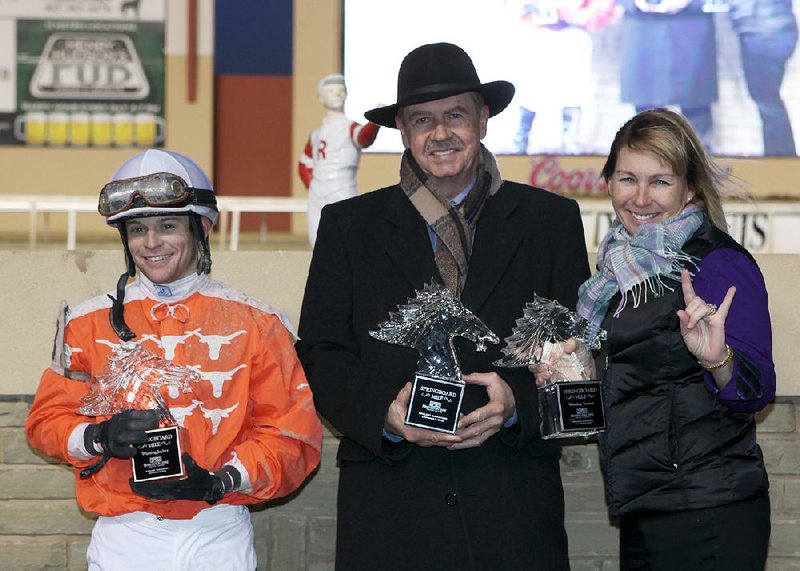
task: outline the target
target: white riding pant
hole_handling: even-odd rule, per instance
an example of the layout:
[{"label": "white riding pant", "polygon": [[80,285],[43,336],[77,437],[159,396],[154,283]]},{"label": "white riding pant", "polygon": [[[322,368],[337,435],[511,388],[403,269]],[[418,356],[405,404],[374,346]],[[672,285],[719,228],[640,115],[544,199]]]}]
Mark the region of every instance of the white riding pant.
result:
[{"label": "white riding pant", "polygon": [[93,529],[87,553],[88,570],[94,571],[254,571],[257,565],[254,544],[254,534],[249,512],[246,507],[221,504],[202,511],[191,520],[180,520],[160,518],[150,513],[138,512],[109,517],[100,516]]}]

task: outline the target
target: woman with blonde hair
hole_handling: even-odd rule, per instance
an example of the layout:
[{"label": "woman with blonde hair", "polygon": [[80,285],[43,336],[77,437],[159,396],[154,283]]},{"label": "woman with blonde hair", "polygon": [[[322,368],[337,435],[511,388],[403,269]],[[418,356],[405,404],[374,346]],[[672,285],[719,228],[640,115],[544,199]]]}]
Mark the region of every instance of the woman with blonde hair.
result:
[{"label": "woman with blonde hair", "polygon": [[597,375],[602,381],[607,430],[598,437],[609,512],[620,524],[620,569],[693,570],[764,569],[770,532],[768,478],[756,436],[755,413],[771,401],[776,390],[767,295],[762,274],[751,254],[728,235],[720,197],[731,182],[729,174],[710,158],[690,124],[680,115],[664,108],[639,112],[618,130],[602,173],[607,183],[616,218],[598,250],[598,272],[579,288],[578,312],[590,322],[594,331],[605,330],[607,338],[595,356]]}]

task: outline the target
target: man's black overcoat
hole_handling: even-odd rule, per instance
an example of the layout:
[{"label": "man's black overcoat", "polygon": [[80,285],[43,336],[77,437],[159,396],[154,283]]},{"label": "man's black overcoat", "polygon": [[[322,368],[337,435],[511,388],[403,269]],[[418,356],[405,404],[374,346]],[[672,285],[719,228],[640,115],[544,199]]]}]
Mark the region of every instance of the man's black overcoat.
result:
[{"label": "man's black overcoat", "polygon": [[[455,451],[400,442],[395,444],[382,437],[385,414],[398,392],[414,375],[417,351],[375,340],[367,334],[426,284],[439,277],[426,224],[397,185],[328,206],[323,211],[301,312],[298,349],[320,413],[343,435],[339,450],[340,478],[338,500],[337,569],[537,569],[568,569],[557,445],[538,439],[538,404],[533,378],[525,369],[498,369],[490,363],[501,356],[502,343],[481,354],[465,339],[456,339],[462,372],[498,371],[513,389],[519,422],[495,435],[478,448]],[[589,275],[583,228],[576,202],[530,186],[507,182],[488,200],[478,222],[462,302],[502,339],[509,335],[524,306],[536,294],[574,308],[578,287]],[[462,411],[469,412],[487,401],[485,387],[468,385]]]}]

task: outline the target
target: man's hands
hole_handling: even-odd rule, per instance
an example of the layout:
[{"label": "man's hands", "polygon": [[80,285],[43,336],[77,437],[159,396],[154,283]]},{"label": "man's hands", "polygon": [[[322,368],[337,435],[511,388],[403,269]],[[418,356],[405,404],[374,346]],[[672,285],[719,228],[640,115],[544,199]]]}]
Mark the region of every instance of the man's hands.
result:
[{"label": "man's hands", "polygon": [[84,444],[87,451],[96,456],[107,454],[113,457],[122,458],[131,458],[137,453],[137,445],[147,442],[145,431],[157,428],[158,424],[158,416],[156,410],[125,410],[114,415],[108,420],[87,426],[84,433]]},{"label": "man's hands", "polygon": [[462,417],[459,422],[456,435],[460,437],[461,441],[448,447],[451,451],[479,446],[502,428],[506,421],[513,416],[516,407],[514,395],[509,385],[496,373],[491,373],[472,373],[463,377],[464,381],[469,384],[475,384],[485,386],[490,400],[487,404]]},{"label": "man's hands", "polygon": [[466,383],[485,386],[490,400],[487,404],[460,418],[455,435],[406,425],[405,420],[413,384],[408,383],[402,388],[388,410],[385,422],[385,430],[403,438],[407,441],[424,447],[437,446],[455,450],[479,446],[502,428],[504,424],[515,413],[515,399],[509,385],[496,373],[473,373],[462,377]]},{"label": "man's hands", "polygon": [[212,505],[220,500],[227,492],[239,486],[241,482],[241,474],[232,466],[228,465],[216,473],[212,473],[199,466],[187,452],[182,455],[187,475],[184,479],[176,480],[137,482],[130,480],[131,489],[137,494],[147,498],[161,500],[188,500],[205,501]]}]

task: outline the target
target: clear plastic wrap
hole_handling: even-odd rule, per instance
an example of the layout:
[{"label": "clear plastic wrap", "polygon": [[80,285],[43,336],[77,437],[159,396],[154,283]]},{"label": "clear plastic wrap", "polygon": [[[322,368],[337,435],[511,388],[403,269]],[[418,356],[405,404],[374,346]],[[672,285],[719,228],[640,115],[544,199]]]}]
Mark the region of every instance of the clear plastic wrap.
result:
[{"label": "clear plastic wrap", "polygon": [[587,339],[589,322],[575,313],[570,311],[557,301],[534,295],[534,300],[526,304],[523,310],[523,316],[517,320],[511,335],[505,339],[505,346],[501,351],[505,356],[495,362],[495,365],[509,368],[529,366],[538,363],[548,364],[555,376],[554,381],[586,379],[585,368],[574,353],[566,355],[563,350],[563,343],[571,339],[576,339],[590,349],[599,349],[601,342],[606,336],[603,330],[593,339]]}]

